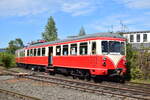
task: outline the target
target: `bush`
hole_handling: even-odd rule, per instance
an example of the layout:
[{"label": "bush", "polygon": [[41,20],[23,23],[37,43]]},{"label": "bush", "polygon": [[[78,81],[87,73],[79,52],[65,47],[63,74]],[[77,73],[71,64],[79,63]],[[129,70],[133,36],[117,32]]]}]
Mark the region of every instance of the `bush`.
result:
[{"label": "bush", "polygon": [[142,77],[142,73],[140,69],[138,59],[139,59],[138,56],[139,52],[133,49],[131,45],[132,44],[127,44],[127,75],[126,76],[127,80],[134,79],[138,79]]},{"label": "bush", "polygon": [[127,44],[127,70],[126,79],[128,80],[132,79],[136,80],[137,79],[142,80],[146,80],[150,78],[150,53],[149,51],[150,49],[146,50],[147,49],[142,49],[139,51],[136,50],[132,48],[133,47],[129,44]]},{"label": "bush", "polygon": [[131,72],[132,79],[135,79],[133,80],[138,79],[142,79],[143,77],[142,70],[141,72],[140,68],[137,67],[139,66],[132,68],[131,70],[132,74]]},{"label": "bush", "polygon": [[143,49],[145,50],[141,50],[139,53],[139,57],[138,55],[139,59],[139,61],[138,59],[140,70],[142,71],[143,75],[142,79],[143,78],[145,80],[146,80],[150,79],[150,51],[149,53],[150,48],[149,50]]},{"label": "bush", "polygon": [[0,53],[0,64],[5,67],[8,68],[15,67],[16,65],[15,60],[15,56],[12,54],[8,53],[4,52],[6,53]]}]

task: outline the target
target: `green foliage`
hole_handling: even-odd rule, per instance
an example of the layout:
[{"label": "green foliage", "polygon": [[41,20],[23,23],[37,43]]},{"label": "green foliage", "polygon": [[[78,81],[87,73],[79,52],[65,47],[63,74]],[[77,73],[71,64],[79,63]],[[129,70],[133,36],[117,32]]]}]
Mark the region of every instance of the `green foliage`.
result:
[{"label": "green foliage", "polygon": [[81,36],[86,35],[84,27],[81,27],[79,34],[79,36]]},{"label": "green foliage", "polygon": [[15,56],[12,54],[6,52],[4,53],[0,53],[0,64],[5,67],[8,68],[15,67],[16,65],[15,60]]},{"label": "green foliage", "polygon": [[9,45],[7,49],[8,52],[12,54],[15,54],[15,51],[18,49],[23,47],[24,45],[23,46],[23,41],[19,38],[14,39],[16,40],[12,40],[8,43]]},{"label": "green foliage", "polygon": [[48,22],[46,26],[45,27],[45,32],[42,33],[42,36],[45,41],[53,41],[58,39],[57,34],[57,29],[55,25],[55,22],[52,16],[48,19]]},{"label": "green foliage", "polygon": [[132,74],[131,72],[132,79],[142,79],[143,73],[142,75],[142,71],[137,67],[139,66],[131,68],[131,70]]},{"label": "green foliage", "polygon": [[139,61],[139,66],[141,70],[143,75],[142,74],[142,79],[146,80],[150,79],[150,51],[149,53],[150,48],[149,50],[145,49],[144,50],[143,49],[141,53],[140,51],[138,57],[139,55],[138,63]]},{"label": "green foliage", "polygon": [[126,77],[129,81],[130,79],[134,80],[139,79],[141,80],[148,79],[150,78],[150,52],[147,52],[149,51],[145,49],[140,51],[134,50],[131,45],[132,44],[127,44],[127,58],[126,56],[127,60],[127,72]]},{"label": "green foliage", "polygon": [[127,57],[126,55],[127,63],[127,67],[126,65],[127,69],[127,73],[126,76],[127,80],[130,80],[132,78],[136,78],[135,74],[136,74],[137,71],[134,70],[137,70],[137,66],[138,68],[136,60],[137,58],[137,52],[132,48],[131,44],[127,44]]}]

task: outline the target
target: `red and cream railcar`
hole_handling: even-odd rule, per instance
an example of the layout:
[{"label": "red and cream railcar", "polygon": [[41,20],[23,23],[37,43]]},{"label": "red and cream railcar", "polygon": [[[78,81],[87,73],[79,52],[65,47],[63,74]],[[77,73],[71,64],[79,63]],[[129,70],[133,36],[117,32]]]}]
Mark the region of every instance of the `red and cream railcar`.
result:
[{"label": "red and cream railcar", "polygon": [[92,34],[64,40],[60,40],[56,41],[43,43],[32,45],[22,49],[16,51],[16,56],[17,54],[16,60],[17,64],[20,64],[26,66],[38,67],[42,67],[45,68],[51,72],[59,72],[66,73],[70,74],[74,76],[90,76],[88,75],[96,76],[100,76],[117,75],[115,74],[123,75],[126,71],[126,55],[125,45],[126,40],[119,35],[118,34],[108,33],[98,33],[96,34]]}]

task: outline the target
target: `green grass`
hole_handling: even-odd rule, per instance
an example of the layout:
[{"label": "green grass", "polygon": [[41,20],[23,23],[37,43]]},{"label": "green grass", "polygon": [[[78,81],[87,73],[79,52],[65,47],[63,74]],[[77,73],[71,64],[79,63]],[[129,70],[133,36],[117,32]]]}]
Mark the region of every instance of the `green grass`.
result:
[{"label": "green grass", "polygon": [[135,80],[131,80],[131,82],[140,83],[150,84],[150,78],[149,80],[145,80],[133,79]]}]

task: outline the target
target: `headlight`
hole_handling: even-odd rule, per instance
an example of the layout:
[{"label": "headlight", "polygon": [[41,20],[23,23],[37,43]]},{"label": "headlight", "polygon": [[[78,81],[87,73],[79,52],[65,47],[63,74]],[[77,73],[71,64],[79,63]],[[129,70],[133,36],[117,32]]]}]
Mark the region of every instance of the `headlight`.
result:
[{"label": "headlight", "polygon": [[107,58],[105,57],[103,57],[103,59],[105,62]]}]

